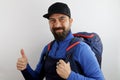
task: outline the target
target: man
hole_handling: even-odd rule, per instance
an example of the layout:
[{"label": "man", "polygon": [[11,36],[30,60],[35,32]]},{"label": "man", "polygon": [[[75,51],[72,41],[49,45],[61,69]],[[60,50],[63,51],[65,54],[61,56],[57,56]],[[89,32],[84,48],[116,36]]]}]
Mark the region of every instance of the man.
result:
[{"label": "man", "polygon": [[[77,45],[76,45],[74,49],[75,49],[73,54],[72,57],[73,60],[79,64],[75,65],[71,62],[71,60],[67,62],[65,62],[66,54],[66,49],[69,45],[69,44],[74,37],[72,34],[71,29],[71,27],[73,20],[71,17],[71,15],[69,7],[68,8],[67,4],[59,2],[56,2],[49,7],[48,12],[48,13],[43,16],[49,20],[50,29],[55,39],[48,54],[48,55],[44,61],[43,58],[45,54],[47,51],[48,45],[46,45],[43,51],[39,62],[37,65],[35,70],[32,70],[29,64],[28,63],[27,57],[24,52],[23,48],[21,51],[21,53],[22,57],[18,59],[17,64],[17,69],[21,71],[23,75],[26,80],[43,80],[43,76],[44,78],[45,76],[46,80],[104,80],[104,77],[102,73],[96,58],[93,52],[88,45],[83,42],[81,42]],[[82,73],[75,67],[78,67],[78,69],[81,65]]]}]

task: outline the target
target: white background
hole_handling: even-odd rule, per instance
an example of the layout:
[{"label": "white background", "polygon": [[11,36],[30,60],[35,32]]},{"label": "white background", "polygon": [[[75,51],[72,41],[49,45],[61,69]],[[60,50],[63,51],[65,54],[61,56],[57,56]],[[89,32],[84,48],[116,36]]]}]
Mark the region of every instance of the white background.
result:
[{"label": "white background", "polygon": [[120,71],[120,41],[119,43],[120,37],[119,33],[120,34],[119,30],[120,24],[120,0],[0,0],[0,80],[24,80],[24,79],[20,72],[16,68],[16,63],[18,58],[21,57],[20,53],[20,49],[23,47],[28,58],[30,64],[33,69],[35,69],[35,67],[39,59],[40,55],[41,52],[44,46],[53,39],[53,37],[49,29],[48,20],[43,18],[42,16],[46,13],[48,8],[53,2],[58,1],[66,2],[69,6],[71,9],[72,17],[74,20],[72,27],[72,31],[75,32],[84,31],[91,32],[95,32],[99,34],[103,42],[104,47],[103,58],[102,66],[102,70],[106,79],[107,80],[120,80],[120,75],[119,77]]}]

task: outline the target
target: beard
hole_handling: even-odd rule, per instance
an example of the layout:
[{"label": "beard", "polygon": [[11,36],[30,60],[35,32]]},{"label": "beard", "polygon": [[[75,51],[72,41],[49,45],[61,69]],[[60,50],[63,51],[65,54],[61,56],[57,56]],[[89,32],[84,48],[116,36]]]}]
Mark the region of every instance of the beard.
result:
[{"label": "beard", "polygon": [[[70,29],[66,29],[65,31],[65,28],[61,27],[59,28],[54,28],[53,27],[52,32],[54,36],[55,40],[60,41],[64,40],[67,36],[70,31]],[[55,32],[58,30],[62,30],[62,32]]]}]

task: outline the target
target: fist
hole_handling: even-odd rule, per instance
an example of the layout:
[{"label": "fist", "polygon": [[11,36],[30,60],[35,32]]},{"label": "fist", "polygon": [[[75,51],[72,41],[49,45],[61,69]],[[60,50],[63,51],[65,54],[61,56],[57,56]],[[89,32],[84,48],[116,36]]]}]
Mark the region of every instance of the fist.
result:
[{"label": "fist", "polygon": [[57,74],[61,77],[65,79],[67,79],[69,76],[71,72],[70,63],[69,62],[67,63],[62,60],[59,60],[57,63],[56,70]]}]

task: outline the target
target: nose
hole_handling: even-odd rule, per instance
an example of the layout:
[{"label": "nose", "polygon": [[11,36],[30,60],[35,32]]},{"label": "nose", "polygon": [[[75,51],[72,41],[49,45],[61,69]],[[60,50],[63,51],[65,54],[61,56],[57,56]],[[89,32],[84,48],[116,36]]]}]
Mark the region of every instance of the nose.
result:
[{"label": "nose", "polygon": [[61,27],[61,24],[59,20],[56,20],[54,24],[55,27]]}]

